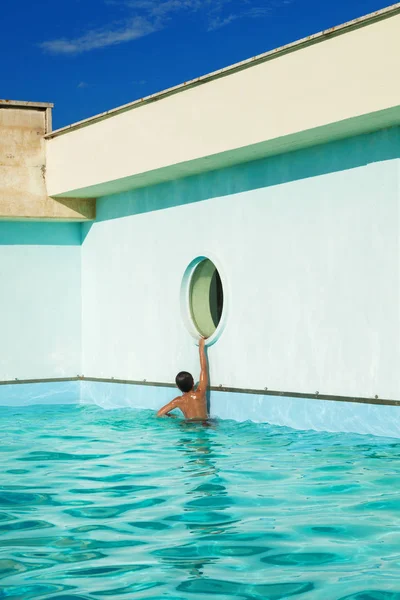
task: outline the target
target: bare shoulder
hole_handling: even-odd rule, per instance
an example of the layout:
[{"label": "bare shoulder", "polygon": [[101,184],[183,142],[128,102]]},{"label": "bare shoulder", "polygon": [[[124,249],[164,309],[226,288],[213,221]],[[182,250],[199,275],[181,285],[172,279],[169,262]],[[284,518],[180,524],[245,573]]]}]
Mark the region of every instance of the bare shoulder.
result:
[{"label": "bare shoulder", "polygon": [[176,396],[171,402],[174,406],[179,407],[182,401],[182,396]]},{"label": "bare shoulder", "polygon": [[202,399],[206,396],[207,388],[201,387],[203,386],[198,386],[197,390],[194,393],[196,399]]}]

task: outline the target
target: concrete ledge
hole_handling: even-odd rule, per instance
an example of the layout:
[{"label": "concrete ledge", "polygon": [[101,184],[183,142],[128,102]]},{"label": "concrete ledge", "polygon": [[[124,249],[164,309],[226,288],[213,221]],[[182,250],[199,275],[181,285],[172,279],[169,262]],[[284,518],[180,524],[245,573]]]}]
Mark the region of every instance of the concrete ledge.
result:
[{"label": "concrete ledge", "polygon": [[59,199],[73,197],[78,198],[101,197],[120,193],[197,175],[206,172],[216,171],[259,160],[297,151],[314,146],[319,146],[348,138],[376,132],[385,129],[400,126],[400,104],[392,108],[330,124],[326,126],[317,128],[252,145],[242,147],[218,154],[207,156],[194,160],[175,164],[162,168],[145,172],[130,176],[93,185],[85,188],[77,189],[55,196]]},{"label": "concrete ledge", "polygon": [[0,220],[34,220],[83,221],[90,221],[95,219],[96,213],[96,199],[84,198],[55,199],[48,197],[43,197],[31,199],[25,194],[21,193],[18,197],[8,195],[3,198],[0,195]]},{"label": "concrete ledge", "polygon": [[98,197],[230,165],[362,133],[398,124],[400,81],[392,75],[398,68],[400,14],[396,5],[380,19],[365,20],[363,27],[344,28],[345,34],[328,36],[322,43],[300,45],[296,50],[272,53],[269,59],[250,61],[245,68],[233,68],[216,77],[182,87],[179,93],[166,93],[57,132],[46,136],[47,176],[48,194],[53,197]]},{"label": "concrete ledge", "polygon": [[108,118],[138,107],[144,104],[154,102],[169,96],[213,80],[226,76],[230,74],[276,58],[287,53],[296,51],[307,46],[325,41],[330,38],[346,33],[354,29],[362,27],[400,13],[400,2],[337,26],[309,36],[234,64],[183,83],[115,108],[58,129],[48,134],[46,138],[52,138]]},{"label": "concrete ledge", "polygon": [[83,199],[77,198],[72,194],[68,200],[56,200],[47,194],[46,179],[46,161],[44,135],[51,130],[51,105],[46,103],[21,102],[0,100],[0,220],[47,220],[70,221],[86,221],[95,219],[96,200],[90,196]]},{"label": "concrete ledge", "polygon": [[41,109],[45,110],[49,108],[54,108],[54,103],[41,102],[19,101],[4,99],[0,99],[0,108],[18,108],[37,109]]}]

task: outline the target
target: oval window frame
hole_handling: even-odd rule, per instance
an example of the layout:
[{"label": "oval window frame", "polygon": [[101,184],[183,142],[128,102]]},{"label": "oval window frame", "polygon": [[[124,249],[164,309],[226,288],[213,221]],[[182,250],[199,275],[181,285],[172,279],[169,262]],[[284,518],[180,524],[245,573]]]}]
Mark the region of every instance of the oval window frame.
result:
[{"label": "oval window frame", "polygon": [[206,339],[206,345],[211,346],[219,339],[224,329],[226,324],[228,301],[228,297],[226,279],[224,272],[218,260],[209,254],[196,257],[190,262],[184,273],[182,280],[180,296],[181,310],[182,318],[187,329],[193,338],[198,342],[201,335],[195,324],[192,314],[191,297],[190,299],[192,278],[196,269],[201,262],[208,260],[212,262],[220,277],[223,293],[223,307],[221,317],[217,327],[211,336]]}]

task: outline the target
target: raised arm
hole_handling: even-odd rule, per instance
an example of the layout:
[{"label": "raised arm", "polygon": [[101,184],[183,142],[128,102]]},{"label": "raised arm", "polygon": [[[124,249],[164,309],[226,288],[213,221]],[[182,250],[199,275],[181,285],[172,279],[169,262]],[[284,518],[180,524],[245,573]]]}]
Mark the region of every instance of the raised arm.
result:
[{"label": "raised arm", "polygon": [[168,413],[175,409],[175,408],[179,408],[180,401],[181,397],[178,397],[173,400],[160,409],[157,413],[157,417],[168,415]]},{"label": "raised arm", "polygon": [[205,350],[205,338],[201,338],[199,344],[200,368],[201,369],[199,383],[197,390],[203,393],[206,391],[208,384],[208,375],[207,362]]}]

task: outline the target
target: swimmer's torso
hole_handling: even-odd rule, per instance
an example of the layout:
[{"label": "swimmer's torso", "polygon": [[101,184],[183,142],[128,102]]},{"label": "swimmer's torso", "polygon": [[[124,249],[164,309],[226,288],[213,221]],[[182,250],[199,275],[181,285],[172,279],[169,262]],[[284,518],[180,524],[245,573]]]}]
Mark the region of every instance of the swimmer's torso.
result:
[{"label": "swimmer's torso", "polygon": [[179,399],[178,406],[184,415],[186,419],[208,419],[207,405],[206,394],[199,391],[192,391],[185,394]]}]

